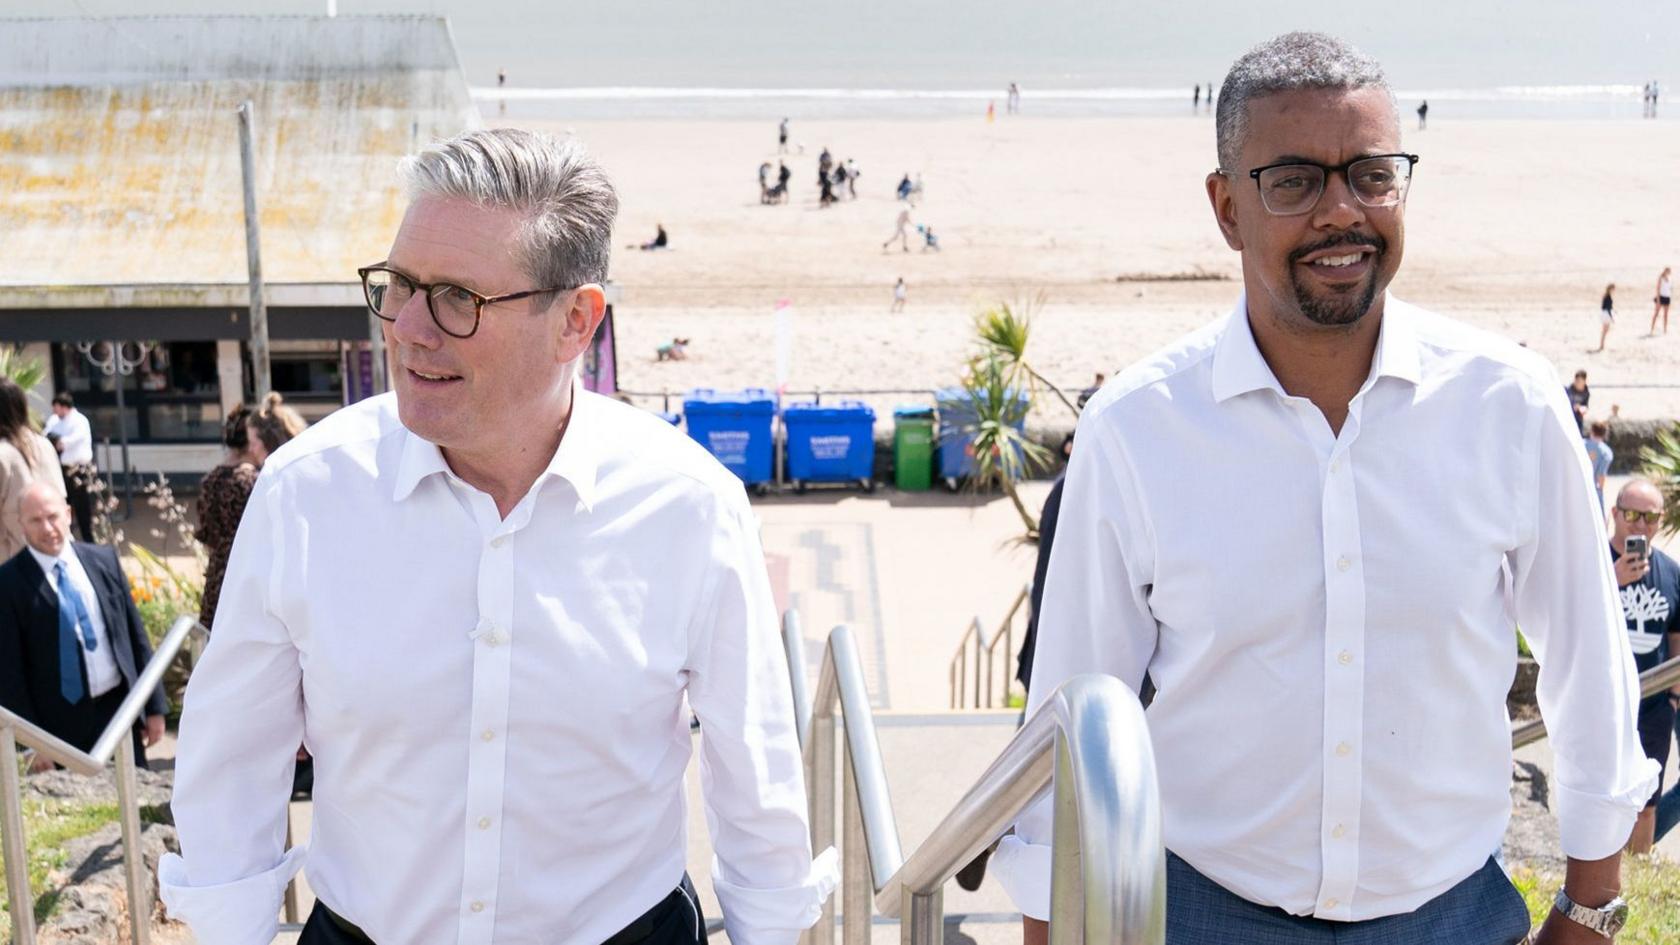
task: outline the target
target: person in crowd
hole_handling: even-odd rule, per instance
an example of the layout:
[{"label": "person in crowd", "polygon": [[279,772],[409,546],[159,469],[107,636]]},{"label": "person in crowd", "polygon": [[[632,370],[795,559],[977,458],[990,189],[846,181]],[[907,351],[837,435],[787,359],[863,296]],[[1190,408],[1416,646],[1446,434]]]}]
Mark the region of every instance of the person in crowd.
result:
[{"label": "person in crowd", "polygon": [[780,122],[778,126],[778,154],[787,154],[789,141],[789,119],[785,116]]},{"label": "person in crowd", "polygon": [[896,188],[896,195],[898,200],[905,201],[909,199],[913,190],[913,186],[910,175],[907,171]]},{"label": "person in crowd", "polygon": [[898,241],[903,252],[908,252],[908,242],[909,234],[912,228],[912,214],[910,208],[906,207],[900,209],[896,218],[894,231],[882,245],[882,251],[887,250],[894,241]]},{"label": "person in crowd", "polygon": [[76,532],[82,542],[94,542],[91,487],[98,475],[94,458],[91,424],[86,416],[76,409],[72,395],[66,391],[59,391],[51,400],[52,417],[46,424],[43,433],[56,438],[62,477],[73,514]]},{"label": "person in crowd", "polygon": [[1616,284],[1612,283],[1607,285],[1601,300],[1601,335],[1599,345],[1592,353],[1598,353],[1605,350],[1608,333],[1614,326],[1614,303],[1613,296]]},{"label": "person in crowd", "polygon": [[[585,390],[577,373],[602,317],[617,197],[605,173],[575,139],[497,127],[431,144],[402,165],[410,200],[386,260],[359,270],[370,311],[382,321],[394,392],[338,410],[266,460],[227,565],[213,637],[187,688],[172,804],[182,851],[159,864],[163,901],[204,942],[268,942],[275,936],[282,889],[304,861],[317,900],[300,944],[549,941],[701,945],[707,929],[686,870],[684,772],[698,747],[715,853],[713,882],[731,941],[791,943],[815,921],[836,880],[833,852],[811,857],[801,758],[774,600],[752,510],[738,478],[660,417]],[[283,849],[289,759],[300,738],[315,757],[316,815],[308,848]],[[704,738],[691,738],[690,711],[704,724]]]},{"label": "person in crowd", "polygon": [[1093,396],[1098,393],[1106,381],[1106,374],[1102,372],[1095,372],[1091,385],[1081,391],[1077,399],[1077,406],[1082,410]]},{"label": "person in crowd", "polygon": [[857,199],[856,182],[860,173],[853,159],[847,158],[842,167],[846,174],[845,178],[847,194],[853,200]]},{"label": "person in crowd", "polygon": [[1659,275],[1653,300],[1654,307],[1650,330],[1652,336],[1656,336],[1659,317],[1662,325],[1662,335],[1668,332],[1668,316],[1671,305],[1673,292],[1672,267],[1665,266]]},{"label": "person in crowd", "polygon": [[661,222],[656,227],[656,235],[649,241],[637,245],[641,251],[659,250],[669,248],[669,237]]},{"label": "person in crowd", "polygon": [[674,337],[671,341],[656,347],[656,361],[675,361],[686,360],[686,350],[690,343],[690,339],[685,337]]},{"label": "person in crowd", "polygon": [[[1654,545],[1665,512],[1662,492],[1649,480],[1632,479],[1618,492],[1611,520],[1610,550],[1629,642],[1638,671],[1644,672],[1680,653],[1680,564]],[[1655,839],[1658,802],[1662,795],[1662,771],[1668,761],[1675,722],[1675,706],[1671,698],[1680,686],[1641,699],[1638,711],[1638,732],[1645,754],[1658,764],[1658,783],[1638,818],[1628,845],[1628,853],[1649,853]],[[1629,538],[1634,538],[1640,547],[1630,549]]]},{"label": "person in crowd", "polygon": [[1565,390],[1578,431],[1585,438],[1585,420],[1590,402],[1591,394],[1588,382],[1588,373],[1584,370],[1578,370],[1569,386]]},{"label": "person in crowd", "polygon": [[1604,499],[1603,490],[1615,455],[1606,440],[1609,430],[1608,423],[1602,420],[1595,420],[1588,425],[1588,437],[1583,441],[1588,456],[1599,509],[1604,510]]},{"label": "person in crowd", "polygon": [[[1403,150],[1394,94],[1376,61],[1325,34],[1291,33],[1260,44],[1234,63],[1217,97],[1218,164],[1204,185],[1220,235],[1242,258],[1243,290],[1231,315],[1128,368],[1091,399],[1080,419],[1039,616],[1029,715],[1075,674],[1106,672],[1136,691],[1148,675],[1157,691],[1146,715],[1160,789],[1168,945],[1371,942],[1399,945],[1516,945],[1529,936],[1529,910],[1495,859],[1510,813],[1511,739],[1505,699],[1515,668],[1517,624],[1540,659],[1539,702],[1563,781],[1555,783],[1567,874],[1536,940],[1541,945],[1575,945],[1618,932],[1629,907],[1619,898],[1620,856],[1657,774],[1636,738],[1637,679],[1619,609],[1602,513],[1595,508],[1584,457],[1554,370],[1539,355],[1389,296],[1403,257],[1405,200],[1417,157]],[[1028,809],[993,857],[993,869],[1024,915],[1026,942],[1043,943],[1050,897],[1051,812],[1048,798]],[[1493,430],[1509,448],[1487,450]]]},{"label": "person in crowd", "polygon": [[[71,540],[71,512],[60,487],[39,479],[28,486],[19,501],[28,546],[0,565],[0,705],[84,752],[93,749],[154,653],[114,548]],[[161,687],[148,695],[143,718],[136,721],[133,737],[136,764],[146,767],[145,749],[163,738],[167,706]],[[31,770],[46,770],[51,762],[37,757]]]},{"label": "person in crowd", "polygon": [[20,502],[23,493],[34,482],[47,482],[62,496],[67,494],[57,452],[47,438],[33,429],[26,396],[20,386],[9,378],[0,377],[0,560],[8,560],[26,545]]},{"label": "person in crowd", "polygon": [[204,476],[201,481],[197,506],[198,520],[195,537],[206,549],[207,562],[199,616],[199,621],[206,629],[213,629],[213,620],[228,559],[238,527],[267,451],[261,440],[250,433],[249,425],[254,414],[246,405],[239,404],[229,412],[223,428],[224,455],[222,461]]},{"label": "person in crowd", "polygon": [[904,312],[907,302],[907,286],[904,279],[901,275],[897,280],[892,293],[893,299],[890,312]]}]

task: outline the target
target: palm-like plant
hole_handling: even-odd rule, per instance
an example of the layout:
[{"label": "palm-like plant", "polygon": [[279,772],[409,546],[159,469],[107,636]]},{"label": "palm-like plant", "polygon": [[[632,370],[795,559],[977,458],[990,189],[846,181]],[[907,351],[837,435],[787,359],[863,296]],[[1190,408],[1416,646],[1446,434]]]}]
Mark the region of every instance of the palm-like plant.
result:
[{"label": "palm-like plant", "polygon": [[1640,455],[1645,475],[1655,483],[1663,495],[1666,512],[1662,526],[1662,533],[1668,536],[1680,531],[1680,423],[1676,423],[1672,428],[1657,431],[1655,443],[1641,448]]},{"label": "palm-like plant", "polygon": [[1021,500],[1015,483],[1037,471],[1049,467],[1051,452],[1024,434],[1024,422],[1031,405],[1031,398],[1014,382],[1017,374],[1009,361],[995,352],[985,352],[971,360],[962,384],[967,400],[963,406],[964,422],[956,428],[971,445],[975,468],[969,484],[976,489],[999,487],[1013,503],[1026,528],[1026,541],[1037,542],[1039,523]]},{"label": "palm-like plant", "polygon": [[1032,315],[1044,305],[1045,296],[1041,293],[1016,308],[1007,303],[999,303],[982,311],[976,318],[976,333],[984,353],[994,356],[1002,361],[1013,385],[1035,394],[1042,389],[1053,393],[1077,419],[1080,410],[1060,389],[1041,374],[1026,360],[1026,351],[1030,337]]}]

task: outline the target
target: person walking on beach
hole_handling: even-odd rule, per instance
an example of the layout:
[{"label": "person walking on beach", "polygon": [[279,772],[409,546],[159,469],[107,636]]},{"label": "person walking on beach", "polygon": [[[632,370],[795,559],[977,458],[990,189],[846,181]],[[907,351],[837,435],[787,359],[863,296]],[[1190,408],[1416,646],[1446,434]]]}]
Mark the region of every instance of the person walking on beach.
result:
[{"label": "person walking on beach", "polygon": [[843,167],[846,172],[846,182],[848,194],[850,198],[855,200],[857,196],[856,191],[856,181],[860,173],[852,159],[848,158],[844,163]]},{"label": "person walking on beach", "polygon": [[789,128],[789,119],[785,116],[778,125],[778,154],[786,154],[788,150]]},{"label": "person walking on beach", "polygon": [[1427,100],[1423,100],[1417,110],[1418,120],[1418,127],[1420,131],[1425,130],[1429,108]]},{"label": "person walking on beach", "polygon": [[1193,87],[1193,111],[1199,111],[1200,107],[1201,93],[1201,86],[1198,84]]},{"label": "person walking on beach", "polygon": [[882,249],[886,250],[895,240],[900,242],[903,252],[908,252],[908,238],[913,226],[910,207],[904,207],[898,213],[894,231],[887,241],[883,242]]},{"label": "person walking on beach", "polygon": [[1603,509],[1603,491],[1615,454],[1607,442],[1609,426],[1605,420],[1594,420],[1588,424],[1588,436],[1583,442],[1588,457],[1599,508]]},{"label": "person walking on beach", "polygon": [[[1080,417],[1038,621],[1027,714],[1040,710],[1071,676],[1101,671],[1136,692],[1148,675],[1158,689],[1146,718],[1159,788],[1163,864],[1165,945],[1517,945],[1529,936],[1530,910],[1494,857],[1510,820],[1511,730],[1504,703],[1516,665],[1516,624],[1540,657],[1540,704],[1562,781],[1554,782],[1567,875],[1535,945],[1601,944],[1622,928],[1629,906],[1619,897],[1621,852],[1658,778],[1634,727],[1639,688],[1614,581],[1606,532],[1554,368],[1514,343],[1403,302],[1388,293],[1404,257],[1406,199],[1417,156],[1403,151],[1396,100],[1379,64],[1338,39],[1294,32],[1261,44],[1234,62],[1218,98],[1218,163],[1204,187],[1221,236],[1241,256],[1242,288],[1229,315],[1124,370],[1091,399]],[[1052,803],[1031,805],[995,852],[992,870],[1026,917],[1025,942],[1044,943],[1051,896]],[[1487,450],[1488,430],[1513,432],[1507,449]]]},{"label": "person walking on beach", "polygon": [[1006,102],[1007,108],[1009,114],[1018,114],[1020,110],[1020,90],[1018,84],[1012,81],[1008,86]]},{"label": "person walking on beach", "polygon": [[1614,312],[1613,293],[1616,285],[1612,283],[1607,285],[1601,300],[1601,336],[1598,348],[1590,353],[1598,353],[1605,350],[1607,335],[1614,325]]},{"label": "person walking on beach", "polygon": [[758,170],[758,180],[761,190],[761,203],[768,203],[770,186],[769,181],[769,176],[772,170],[771,165],[768,161],[762,162]]},{"label": "person walking on beach", "polygon": [[905,310],[907,299],[907,287],[904,278],[900,275],[893,289],[893,299],[890,312],[901,312]]},{"label": "person walking on beach", "polygon": [[1668,316],[1671,304],[1673,292],[1672,279],[1672,268],[1665,266],[1659,276],[1657,283],[1650,333],[1654,337],[1657,333],[1657,326],[1659,315],[1662,322],[1662,333],[1666,334],[1668,330]]}]

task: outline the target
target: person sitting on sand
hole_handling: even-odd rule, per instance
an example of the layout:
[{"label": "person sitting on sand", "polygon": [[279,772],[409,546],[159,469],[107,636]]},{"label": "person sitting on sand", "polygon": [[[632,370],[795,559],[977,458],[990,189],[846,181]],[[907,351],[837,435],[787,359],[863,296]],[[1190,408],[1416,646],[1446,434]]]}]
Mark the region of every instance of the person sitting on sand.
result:
[{"label": "person sitting on sand", "polygon": [[690,343],[690,339],[681,337],[674,337],[671,342],[660,345],[656,348],[656,361],[669,361],[686,360],[686,348]]},{"label": "person sitting on sand", "polygon": [[897,187],[896,194],[898,200],[907,200],[912,191],[912,186],[911,178],[908,171],[903,177]]},{"label": "person sitting on sand", "polygon": [[658,250],[668,248],[669,244],[668,234],[661,223],[656,225],[656,235],[653,240],[639,244],[638,248],[644,251]]},{"label": "person sitting on sand", "polygon": [[931,250],[936,251],[940,251],[940,247],[938,239],[930,225],[918,225],[917,228],[924,238],[923,253]]}]

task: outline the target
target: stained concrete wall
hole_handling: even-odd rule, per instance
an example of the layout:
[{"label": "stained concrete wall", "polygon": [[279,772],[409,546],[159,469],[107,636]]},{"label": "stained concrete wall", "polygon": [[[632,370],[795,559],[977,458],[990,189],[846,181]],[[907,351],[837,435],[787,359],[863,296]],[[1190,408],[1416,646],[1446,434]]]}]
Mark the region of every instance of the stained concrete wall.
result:
[{"label": "stained concrete wall", "polygon": [[245,238],[236,109],[246,98],[253,101],[264,276],[271,282],[354,282],[354,268],[383,258],[403,207],[393,173],[402,155],[476,124],[477,116],[443,18],[384,15],[380,17],[158,17],[10,20],[0,30],[0,204],[0,285],[62,287],[171,283],[171,304],[195,305],[194,286],[246,280]]}]

